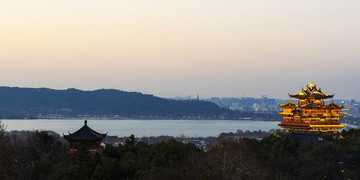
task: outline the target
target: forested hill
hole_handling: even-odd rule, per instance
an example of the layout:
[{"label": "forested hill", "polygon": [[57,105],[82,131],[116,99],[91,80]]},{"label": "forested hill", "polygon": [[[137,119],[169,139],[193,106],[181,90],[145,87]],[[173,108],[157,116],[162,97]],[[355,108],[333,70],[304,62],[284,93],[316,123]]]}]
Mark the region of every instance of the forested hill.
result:
[{"label": "forested hill", "polygon": [[65,116],[90,115],[118,115],[124,117],[142,117],[161,116],[165,117],[200,116],[219,116],[223,114],[232,113],[232,111],[220,108],[213,103],[202,101],[180,101],[165,99],[153,96],[135,92],[128,92],[111,89],[103,89],[91,91],[84,91],[76,89],[58,90],[43,88],[29,88],[7,87],[0,87],[0,116],[5,117],[17,116],[20,114],[28,116],[35,116],[39,114],[45,115],[48,114],[60,114]]}]

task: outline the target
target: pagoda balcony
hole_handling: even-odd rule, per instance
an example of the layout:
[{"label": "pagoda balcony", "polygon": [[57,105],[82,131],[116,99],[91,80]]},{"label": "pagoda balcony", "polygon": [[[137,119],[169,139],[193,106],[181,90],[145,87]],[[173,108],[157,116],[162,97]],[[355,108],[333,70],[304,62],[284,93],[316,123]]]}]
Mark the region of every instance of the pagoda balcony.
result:
[{"label": "pagoda balcony", "polygon": [[311,125],[341,125],[341,123],[337,122],[311,122]]},{"label": "pagoda balcony", "polygon": [[336,124],[330,125],[332,124],[327,124],[313,125],[314,124],[310,125],[311,129],[318,130],[325,132],[330,131],[337,131],[342,128],[346,127],[346,124],[342,125],[343,124]]},{"label": "pagoda balcony", "polygon": [[286,122],[282,121],[284,122],[278,123],[279,126],[295,126],[306,127],[310,127],[310,123],[300,122]]},{"label": "pagoda balcony", "polygon": [[327,117],[333,117],[340,118],[345,116],[347,114],[325,114],[322,116]]},{"label": "pagoda balcony", "polygon": [[[321,117],[328,118],[340,118],[345,116],[345,114],[319,114],[303,113],[299,113],[301,114],[296,114],[301,117],[306,117],[321,118]],[[278,116],[279,115],[283,117],[291,117],[297,115],[293,113],[278,112]]]}]

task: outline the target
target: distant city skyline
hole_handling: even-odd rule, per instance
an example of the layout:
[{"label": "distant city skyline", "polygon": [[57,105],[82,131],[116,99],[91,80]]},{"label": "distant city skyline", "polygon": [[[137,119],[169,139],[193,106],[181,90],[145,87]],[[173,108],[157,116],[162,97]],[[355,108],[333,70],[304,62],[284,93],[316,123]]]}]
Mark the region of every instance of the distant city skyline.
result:
[{"label": "distant city skyline", "polygon": [[105,89],[109,88],[127,91],[134,91],[166,98],[191,95],[195,97],[199,94],[200,98],[221,97],[260,97],[267,94],[269,98],[287,99],[289,94],[297,93],[312,80],[324,93],[335,94],[334,99],[351,99],[360,100],[360,35],[360,1],[355,0],[341,1],[330,0],[308,1],[293,0],[244,1],[228,0],[223,1],[205,0],[194,1],[190,0],[176,1],[169,0],[149,1],[126,1],[110,0],[106,1],[84,0],[73,1],[69,0],[55,1],[40,0],[36,1],[15,0],[2,2],[0,8],[0,21],[2,25],[0,36],[0,86],[33,87],[43,87],[57,89],[75,88],[85,90]]}]

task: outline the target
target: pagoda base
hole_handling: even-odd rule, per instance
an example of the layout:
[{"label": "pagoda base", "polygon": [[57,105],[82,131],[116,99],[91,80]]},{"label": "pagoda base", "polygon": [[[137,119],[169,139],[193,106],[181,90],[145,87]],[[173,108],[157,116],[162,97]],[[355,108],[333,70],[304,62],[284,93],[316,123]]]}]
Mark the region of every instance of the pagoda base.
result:
[{"label": "pagoda base", "polygon": [[287,131],[291,132],[295,131],[300,132],[319,132],[326,133],[337,132],[341,129],[347,126],[346,125],[338,124],[316,124],[304,123],[286,122],[281,122],[276,124],[284,129],[284,133]]}]

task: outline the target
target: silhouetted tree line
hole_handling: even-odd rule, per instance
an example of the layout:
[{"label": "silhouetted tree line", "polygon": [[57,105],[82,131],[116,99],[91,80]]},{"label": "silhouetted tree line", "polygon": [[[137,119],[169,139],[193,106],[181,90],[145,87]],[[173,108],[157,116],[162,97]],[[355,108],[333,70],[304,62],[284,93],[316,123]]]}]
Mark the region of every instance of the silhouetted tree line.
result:
[{"label": "silhouetted tree line", "polygon": [[230,138],[219,138],[217,144],[213,145],[209,151],[205,152],[191,144],[185,144],[172,139],[168,141],[154,144],[149,144],[142,142],[136,142],[134,136],[130,136],[124,145],[114,146],[106,145],[103,154],[90,154],[87,150],[87,145],[84,140],[78,147],[76,154],[70,155],[65,154],[65,146],[58,135],[44,131],[32,131],[25,141],[6,135],[2,124],[0,134],[0,179],[126,179],[144,179],[148,180],[157,179],[200,179],[220,179],[224,180],[237,179],[360,179],[360,129],[343,130],[343,139],[335,139],[330,136],[323,136],[323,142],[314,137],[302,138],[291,135],[285,135],[278,133],[267,136],[260,141],[246,138],[237,140]]}]

